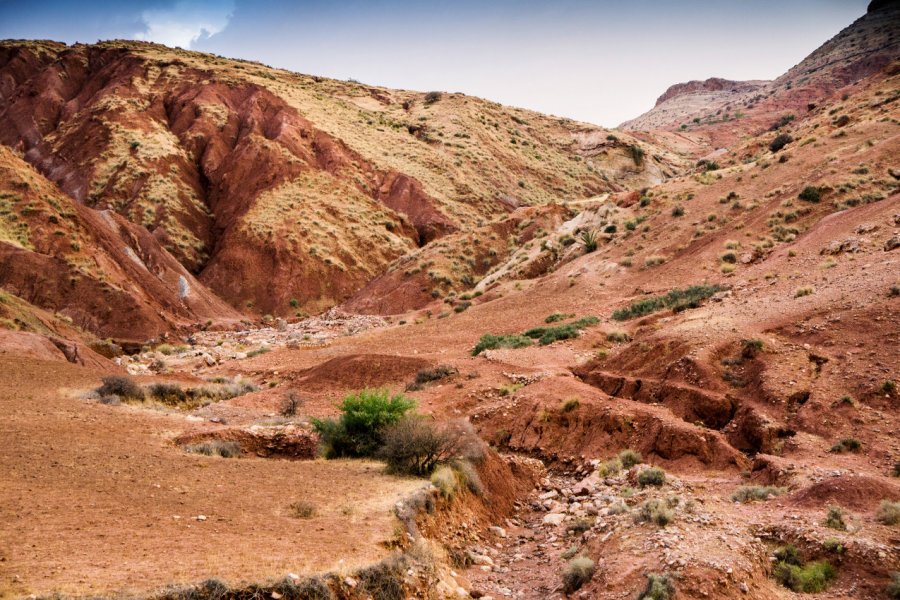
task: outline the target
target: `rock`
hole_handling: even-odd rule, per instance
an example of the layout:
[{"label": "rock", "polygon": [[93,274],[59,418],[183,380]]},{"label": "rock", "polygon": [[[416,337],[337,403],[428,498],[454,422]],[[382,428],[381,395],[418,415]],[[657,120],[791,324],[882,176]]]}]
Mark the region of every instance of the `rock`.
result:
[{"label": "rock", "polygon": [[895,235],[886,241],[884,245],[884,251],[890,251],[900,247],[900,234]]},{"label": "rock", "polygon": [[494,561],[489,556],[481,554],[474,554],[471,558],[474,565],[494,566]]},{"label": "rock", "polygon": [[549,491],[544,493],[539,496],[540,501],[541,500],[547,500],[555,498],[560,494],[555,490],[551,490]]},{"label": "rock", "polygon": [[559,513],[551,513],[543,517],[542,522],[545,525],[554,526],[562,524],[565,518],[565,514]]},{"label": "rock", "polygon": [[741,592],[745,594],[749,593],[749,588],[745,582],[740,582],[738,587]]},{"label": "rock", "polygon": [[507,534],[505,530],[501,527],[497,526],[490,526],[488,529],[494,534],[502,538],[506,538]]}]

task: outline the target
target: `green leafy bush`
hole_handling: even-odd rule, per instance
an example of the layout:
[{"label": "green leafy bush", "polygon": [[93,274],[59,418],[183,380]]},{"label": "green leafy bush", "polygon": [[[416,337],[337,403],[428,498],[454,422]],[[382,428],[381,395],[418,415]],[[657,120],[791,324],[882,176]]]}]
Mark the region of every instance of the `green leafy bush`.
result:
[{"label": "green leafy bush", "polygon": [[373,456],[382,442],[382,431],[386,426],[396,422],[415,406],[415,402],[401,394],[390,396],[386,389],[371,390],[367,389],[355,394],[348,395],[340,405],[341,415],[338,419],[313,419],[313,426],[320,435],[326,457],[360,457]]},{"label": "green leafy bush", "polygon": [[591,253],[597,250],[598,244],[597,238],[595,232],[591,230],[586,230],[581,233],[581,241],[584,247],[586,253]]},{"label": "green leafy bush", "polygon": [[822,192],[821,188],[813,186],[805,186],[798,196],[802,200],[812,203],[816,203],[820,202],[821,198]]},{"label": "green leafy bush", "polygon": [[825,590],[836,576],[836,570],[826,561],[817,561],[800,566],[783,562],[777,563],[774,570],[774,578],[784,586],[796,592],[817,593]]},{"label": "green leafy bush", "polygon": [[613,312],[612,318],[616,320],[627,320],[653,313],[668,307],[676,312],[698,307],[702,302],[723,289],[720,285],[692,285],[683,289],[673,289],[665,295],[646,298],[633,302],[630,306]]},{"label": "green leafy bush", "polygon": [[847,451],[855,452],[861,450],[861,442],[854,438],[843,438],[834,444],[831,448],[831,452],[836,453],[841,453]]},{"label": "green leafy bush", "polygon": [[476,356],[485,350],[501,348],[521,348],[531,346],[533,342],[527,337],[514,334],[504,335],[484,334],[471,352],[472,356]]},{"label": "green leafy bush", "polygon": [[642,457],[640,453],[630,449],[625,449],[619,453],[618,458],[621,463],[622,467],[627,469],[642,462]]},{"label": "green leafy bush", "polygon": [[538,339],[541,345],[547,345],[555,341],[574,338],[579,336],[581,329],[594,325],[599,322],[599,318],[592,316],[586,316],[574,322],[556,326],[537,327],[526,331],[523,335],[529,338]]},{"label": "green leafy bush", "polygon": [[638,484],[642,487],[652,486],[659,487],[665,483],[666,477],[665,471],[656,467],[652,467],[639,472],[637,478]]},{"label": "green leafy bush", "polygon": [[647,575],[647,585],[643,592],[638,596],[638,600],[669,600],[674,598],[675,590],[671,577],[667,574],[655,574],[651,573]]}]

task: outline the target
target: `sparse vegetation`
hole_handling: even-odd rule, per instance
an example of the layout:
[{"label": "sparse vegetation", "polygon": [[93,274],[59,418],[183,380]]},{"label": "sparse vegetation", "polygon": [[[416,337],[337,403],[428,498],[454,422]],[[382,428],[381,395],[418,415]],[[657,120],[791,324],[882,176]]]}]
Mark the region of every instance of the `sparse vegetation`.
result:
[{"label": "sparse vegetation", "polygon": [[642,523],[646,522],[653,523],[661,527],[666,526],[674,520],[674,513],[666,505],[662,500],[654,498],[645,501],[640,505],[639,510],[635,513],[634,518],[635,523]]},{"label": "sparse vegetation", "polygon": [[512,348],[514,349],[527,347],[532,345],[531,339],[522,335],[510,334],[502,335],[484,334],[474,348],[471,353],[475,357],[485,350],[504,348]]},{"label": "sparse vegetation", "polygon": [[591,253],[597,250],[598,244],[596,233],[592,230],[586,230],[580,233],[580,238],[583,245],[586,253]]},{"label": "sparse vegetation", "polygon": [[102,385],[95,391],[101,398],[107,396],[114,395],[123,400],[143,400],[145,396],[143,389],[130,378],[122,376],[110,376],[102,378]]},{"label": "sparse vegetation", "polygon": [[652,486],[659,487],[665,483],[666,479],[666,475],[663,469],[656,467],[653,467],[640,471],[637,478],[638,484],[642,487]]},{"label": "sparse vegetation", "polygon": [[786,488],[774,486],[754,486],[741,486],[733,493],[731,497],[733,501],[744,503],[755,501],[762,501],[767,500],[772,497],[781,495],[786,492]]},{"label": "sparse vegetation", "polygon": [[900,572],[891,572],[891,582],[887,585],[886,590],[887,597],[891,600],[900,600]]},{"label": "sparse vegetation", "polygon": [[676,591],[670,575],[649,573],[647,576],[647,584],[642,593],[638,596],[638,600],[670,600],[674,598]]},{"label": "sparse vegetation", "polygon": [[451,377],[459,372],[457,368],[447,365],[439,365],[433,368],[427,368],[419,370],[416,374],[414,382],[407,387],[408,392],[421,389],[425,384]]},{"label": "sparse vegetation", "polygon": [[838,530],[846,530],[847,528],[844,518],[843,510],[837,506],[830,506],[828,510],[826,517],[823,524],[827,527]]},{"label": "sparse vegetation", "polygon": [[794,141],[792,136],[785,133],[777,135],[768,147],[771,152],[776,153],[782,149],[788,144]]},{"label": "sparse vegetation", "polygon": [[554,313],[546,317],[544,322],[548,324],[565,320],[575,317],[575,314],[565,313]]},{"label": "sparse vegetation", "polygon": [[620,462],[622,467],[627,469],[642,462],[642,457],[640,453],[630,449],[625,449],[618,454],[618,459]]},{"label": "sparse vegetation", "polygon": [[561,407],[561,412],[565,413],[569,413],[574,411],[578,409],[580,405],[580,401],[576,398],[566,400]]},{"label": "sparse vegetation", "polygon": [[289,509],[289,513],[293,518],[308,519],[316,515],[317,510],[314,504],[305,500],[299,500],[291,503],[288,508]]},{"label": "sparse vegetation", "polygon": [[595,571],[595,563],[589,558],[581,556],[573,559],[568,563],[562,576],[563,586],[563,592],[568,595],[578,590],[591,580]]},{"label": "sparse vegetation", "polygon": [[599,322],[599,318],[592,316],[586,316],[574,322],[561,325],[539,327],[528,330],[523,335],[529,338],[537,339],[541,345],[547,345],[556,341],[574,338],[578,337],[582,329],[594,325]]},{"label": "sparse vegetation", "polygon": [[831,452],[835,453],[850,452],[856,452],[860,450],[862,445],[860,441],[855,438],[850,437],[848,438],[844,438],[835,443],[831,448]]},{"label": "sparse vegetation", "polygon": [[616,320],[627,320],[646,315],[669,307],[675,313],[691,308],[696,308],[704,301],[722,289],[719,285],[697,285],[682,289],[674,289],[665,295],[647,298],[633,302],[629,307],[613,311],[612,318]]},{"label": "sparse vegetation", "polygon": [[798,196],[802,200],[812,203],[816,203],[820,202],[821,198],[822,192],[821,188],[813,186],[805,186]]},{"label": "sparse vegetation", "polygon": [[794,297],[797,298],[806,296],[814,294],[814,288],[811,286],[805,286],[799,288],[795,290]]},{"label": "sparse vegetation", "polygon": [[483,452],[479,438],[469,422],[464,420],[457,420],[438,427],[429,422],[427,417],[419,415],[406,415],[384,428],[382,435],[382,445],[376,455],[387,463],[390,472],[419,476],[428,476],[440,464],[456,460],[480,461],[483,457]]},{"label": "sparse vegetation", "polygon": [[836,576],[836,571],[830,564],[824,561],[811,562],[805,565],[801,561],[798,550],[793,546],[787,546],[778,549],[775,554],[776,562],[773,574],[775,579],[783,586],[796,592],[815,593],[824,591]]},{"label": "sparse vegetation", "polygon": [[241,456],[241,447],[237,442],[224,440],[211,440],[196,444],[184,446],[184,450],[189,453],[200,454],[208,456],[218,456],[224,458],[232,458]]},{"label": "sparse vegetation", "polygon": [[875,519],[882,524],[891,526],[900,524],[900,501],[883,500],[876,511],[875,515]]}]

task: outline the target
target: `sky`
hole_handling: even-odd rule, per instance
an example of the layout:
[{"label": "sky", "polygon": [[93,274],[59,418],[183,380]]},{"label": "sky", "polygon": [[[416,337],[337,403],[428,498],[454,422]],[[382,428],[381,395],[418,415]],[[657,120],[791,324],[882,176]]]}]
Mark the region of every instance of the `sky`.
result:
[{"label": "sky", "polygon": [[57,40],[69,43],[114,39],[137,39],[251,60],[307,74],[354,80],[369,84],[424,91],[463,92],[507,104],[611,127],[650,109],[661,94],[673,83],[716,76],[731,79],[774,79],[864,13],[869,0],[531,0],[205,0],[194,2],[179,0],[0,0],[0,38]]}]

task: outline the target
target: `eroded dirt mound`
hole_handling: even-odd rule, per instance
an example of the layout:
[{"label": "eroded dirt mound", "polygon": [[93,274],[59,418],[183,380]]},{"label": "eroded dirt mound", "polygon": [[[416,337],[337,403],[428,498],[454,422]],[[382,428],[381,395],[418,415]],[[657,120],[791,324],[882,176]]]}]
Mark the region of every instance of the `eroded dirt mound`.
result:
[{"label": "eroded dirt mound", "polygon": [[863,475],[842,475],[835,477],[830,477],[801,489],[791,495],[790,500],[796,505],[809,507],[813,506],[822,507],[834,504],[856,510],[872,510],[877,507],[882,500],[890,500],[894,501],[900,498],[900,485],[885,480]]},{"label": "eroded dirt mound", "polygon": [[326,389],[338,386],[348,390],[357,390],[410,382],[418,370],[431,366],[428,360],[400,356],[373,354],[353,354],[335,358],[301,372],[292,381],[305,390]]}]

